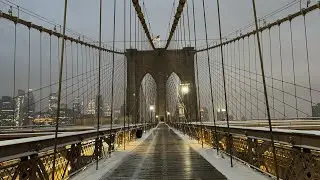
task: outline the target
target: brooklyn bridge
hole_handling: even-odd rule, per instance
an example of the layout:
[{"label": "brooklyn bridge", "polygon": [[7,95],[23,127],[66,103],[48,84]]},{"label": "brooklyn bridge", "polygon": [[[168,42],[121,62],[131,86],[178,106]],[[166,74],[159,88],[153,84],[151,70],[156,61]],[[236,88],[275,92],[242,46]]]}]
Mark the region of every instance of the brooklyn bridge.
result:
[{"label": "brooklyn bridge", "polygon": [[173,179],[253,179],[320,180],[320,75],[319,71],[320,13],[320,2],[309,0],[264,1],[252,0],[237,1],[180,0],[120,0],[72,1],[68,0],[50,1],[37,0],[29,1],[0,0],[0,180],[31,179]]}]

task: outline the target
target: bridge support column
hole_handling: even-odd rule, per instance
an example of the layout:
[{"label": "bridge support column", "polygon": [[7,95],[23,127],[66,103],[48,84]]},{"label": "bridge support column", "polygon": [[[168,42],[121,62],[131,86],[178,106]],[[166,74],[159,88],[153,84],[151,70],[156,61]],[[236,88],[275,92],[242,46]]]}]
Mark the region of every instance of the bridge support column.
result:
[{"label": "bridge support column", "polygon": [[184,103],[186,106],[188,114],[188,121],[198,120],[199,114],[197,96],[197,88],[195,78],[195,72],[194,59],[195,51],[193,47],[186,47],[180,50],[169,50],[159,49],[148,51],[139,51],[136,49],[127,49],[125,54],[127,58],[127,109],[128,115],[132,118],[131,122],[139,122],[140,120],[139,114],[140,90],[141,81],[142,81],[145,75],[149,73],[154,79],[157,85],[156,115],[160,118],[156,120],[167,120],[167,102],[166,91],[167,93],[166,85],[168,78],[173,72],[178,75],[182,83],[190,83],[190,91],[183,99]]},{"label": "bridge support column", "polygon": [[138,112],[137,114],[139,107],[139,84],[137,76],[137,64],[137,58],[138,53],[137,49],[127,49],[126,55],[127,61],[127,90],[126,94],[127,104],[126,111],[131,123],[134,123],[139,121]]},{"label": "bridge support column", "polygon": [[184,65],[178,68],[178,65],[176,65],[177,70],[176,71],[181,75],[180,79],[182,84],[188,83],[190,85],[189,88],[190,89],[188,94],[183,96],[183,100],[186,106],[186,107],[188,114],[188,120],[191,121],[198,120],[199,114],[200,116],[199,111],[197,95],[197,87],[195,79],[195,71],[194,60],[195,62],[194,55],[194,48],[191,47],[187,47],[182,49],[180,57],[180,63],[178,64]]},{"label": "bridge support column", "polygon": [[160,73],[159,72],[156,80],[157,84],[157,97],[156,112],[156,116],[157,114],[159,119],[155,119],[156,121],[165,120],[167,116],[166,113],[166,83],[167,79],[165,74]]}]

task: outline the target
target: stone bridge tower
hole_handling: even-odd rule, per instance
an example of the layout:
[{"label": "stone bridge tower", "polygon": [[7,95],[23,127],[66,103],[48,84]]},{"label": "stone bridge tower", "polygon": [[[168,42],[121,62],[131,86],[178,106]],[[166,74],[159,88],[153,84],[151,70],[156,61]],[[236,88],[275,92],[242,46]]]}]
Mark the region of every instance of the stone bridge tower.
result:
[{"label": "stone bridge tower", "polygon": [[146,51],[139,51],[135,49],[127,49],[125,54],[127,58],[127,109],[128,115],[132,117],[133,122],[140,120],[139,113],[140,91],[140,84],[146,74],[149,73],[155,80],[157,87],[156,113],[160,119],[166,120],[166,113],[167,109],[166,104],[166,82],[170,75],[174,72],[178,75],[182,83],[190,83],[190,92],[188,96],[191,106],[187,107],[192,119],[197,119],[198,110],[197,99],[197,91],[195,80],[195,75],[194,58],[195,52],[193,47],[187,47],[180,50],[168,50],[164,51],[161,49]]}]

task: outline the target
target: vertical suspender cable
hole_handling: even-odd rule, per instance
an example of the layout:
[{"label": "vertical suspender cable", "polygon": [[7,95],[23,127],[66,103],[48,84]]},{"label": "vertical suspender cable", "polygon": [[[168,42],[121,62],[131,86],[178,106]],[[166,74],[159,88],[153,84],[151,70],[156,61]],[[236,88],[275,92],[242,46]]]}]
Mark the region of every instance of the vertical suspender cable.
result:
[{"label": "vertical suspender cable", "polygon": [[282,49],[281,33],[280,23],[279,25],[278,23],[278,34],[279,50],[280,64],[281,80],[282,93],[282,97],[283,109],[284,119],[286,119],[286,114],[285,101],[284,103],[285,99],[284,85],[283,74],[283,64]]},{"label": "vertical suspender cable", "polygon": [[[84,113],[82,113],[84,116],[85,112],[85,108],[84,104],[85,100],[85,93],[84,88],[85,90],[84,79],[84,58],[83,47],[85,47],[81,44],[80,43],[80,48],[81,64],[81,79],[82,93],[81,91],[82,95],[82,109],[83,107],[82,112]],[[81,120],[83,117],[82,115]],[[80,36],[79,39],[80,41]],[[81,123],[82,125],[82,120]]]},{"label": "vertical suspender cable", "polygon": [[[125,73],[126,71],[125,66],[126,60],[124,56],[123,61],[123,92],[124,90],[123,101],[124,107],[126,106],[126,88]],[[126,0],[124,0],[124,51],[126,51]],[[123,139],[124,151],[126,147],[125,146],[125,140],[126,140],[125,138],[126,132],[125,128],[126,124],[126,117],[125,113],[126,115],[125,107],[124,110],[124,118],[123,127],[124,131],[123,135]],[[130,38],[131,36],[131,31],[130,33]],[[131,6],[130,7],[131,9]],[[131,19],[131,16],[130,17]],[[131,44],[131,41],[130,42]]]},{"label": "vertical suspender cable", "polygon": [[258,82],[257,78],[258,80],[257,64],[257,51],[256,44],[256,40],[254,37],[254,58],[255,74],[254,72],[255,76],[255,81],[256,87],[255,85],[256,95],[256,104],[257,102],[256,107],[255,105],[257,111],[256,112],[256,119],[259,119],[259,113],[258,98],[259,97],[258,90],[258,83],[256,82]]},{"label": "vertical suspender cable", "polygon": [[28,109],[28,118],[27,116],[28,120],[28,124],[31,124],[29,117],[30,117],[30,82],[31,66],[31,30],[29,25],[28,30],[29,28],[28,35],[28,97],[27,99],[28,107],[27,111]]},{"label": "vertical suspender cable", "polygon": [[240,49],[240,40],[238,40],[238,54],[237,52],[238,58],[238,67],[239,65],[238,70],[239,74],[238,75],[238,87],[240,90],[240,97],[239,97],[240,99],[239,108],[240,106],[239,111],[239,119],[240,121],[243,115],[242,110],[241,112],[242,108],[241,108],[243,104],[242,103],[242,90],[240,81],[241,77],[241,71],[240,71],[241,69],[240,64],[241,60]]},{"label": "vertical suspender cable", "polygon": [[273,105],[272,104],[273,111],[273,116],[275,119],[275,107],[274,92],[274,85],[273,70],[273,64],[272,51],[272,47],[271,32],[270,27],[268,30],[269,43],[270,55],[269,53],[270,58],[270,62],[271,80],[272,97],[273,103],[272,101]]},{"label": "vertical suspender cable", "polygon": [[74,114],[75,115],[74,111],[75,113],[75,110],[73,106],[74,100],[75,99],[74,96],[74,66],[73,68],[74,64],[73,51],[73,43],[71,40],[71,81],[72,87],[71,85],[71,89],[72,105],[71,103],[72,107],[72,121],[74,124],[75,118]]},{"label": "vertical suspender cable", "polygon": [[135,27],[134,25],[135,31],[135,49],[137,49],[137,45],[136,42],[137,44],[137,39],[136,35],[137,31],[137,15],[135,15]]},{"label": "vertical suspender cable", "polygon": [[292,20],[290,20],[289,23],[290,32],[290,36],[291,52],[291,56],[293,72],[293,78],[294,88],[295,100],[296,116],[297,117],[299,117],[298,108],[297,92],[296,81],[295,64],[294,52],[293,41],[292,23]]},{"label": "vertical suspender cable", "polygon": [[251,118],[250,116],[251,121],[253,118],[253,112],[252,114],[253,110],[252,95],[252,88],[251,83],[252,85],[251,70],[251,57],[250,42],[250,36],[248,36],[248,58],[249,64],[248,62],[249,68],[249,72],[248,70],[249,78],[250,81],[249,82],[250,91],[249,89],[250,101],[251,107],[250,114]]},{"label": "vertical suspender cable", "polygon": [[[212,110],[214,122],[214,127],[216,127],[216,123],[214,105],[213,95],[212,84],[211,67],[210,60],[210,56],[208,48],[209,48],[208,38],[207,27],[206,15],[205,6],[205,2],[206,1],[202,0],[202,4],[203,12],[204,21],[205,35],[206,43],[207,51],[206,49],[207,58],[207,62],[209,74],[210,91],[210,95],[211,99]],[[203,139],[202,141],[202,148],[203,146]],[[203,136],[203,132],[201,130],[201,132]],[[217,150],[218,152],[218,147]],[[202,125],[201,126],[202,128]]]},{"label": "vertical suspender cable", "polygon": [[[308,74],[309,90],[310,99],[311,111],[312,111],[313,100],[312,93],[312,85],[311,83],[310,68],[309,56],[308,41],[307,30],[306,23],[305,12],[303,15],[304,31],[305,41],[306,57],[308,70]],[[311,113],[312,115],[312,112]]]},{"label": "vertical suspender cable", "polygon": [[[202,119],[200,114],[198,113],[200,113],[201,103],[200,97],[199,86],[200,82],[199,81],[198,64],[198,55],[196,52],[195,57],[195,62],[196,74],[197,84],[198,82],[197,89],[197,94],[198,100],[197,104],[198,104],[197,112],[197,116],[196,116],[200,123],[201,123],[201,119]],[[195,16],[195,5],[194,0],[192,0],[192,4],[193,18],[193,24],[194,34],[195,48],[194,46],[195,50],[197,47],[197,43],[196,28],[195,21],[196,23]]]},{"label": "vertical suspender cable", "polygon": [[[12,102],[14,101],[15,97],[16,81],[16,66],[17,50],[17,21],[15,21],[14,28],[14,49],[13,66],[13,75],[14,73],[13,78],[13,97]],[[16,112],[15,108],[16,104],[14,102],[13,104],[13,111],[12,124],[13,122],[15,126],[16,125],[15,118],[15,110]]]},{"label": "vertical suspender cable", "polygon": [[[221,53],[222,67],[224,91],[225,106],[226,112],[226,116],[228,132],[228,140],[230,143],[230,137],[229,120],[228,105],[227,101],[226,86],[225,74],[224,59],[223,50],[223,46],[221,45],[220,48]],[[220,44],[223,44],[222,43],[222,38],[221,25],[220,8],[219,0],[217,0],[218,19],[219,24],[219,28]],[[229,147],[230,160],[231,166],[232,168],[233,166],[232,148],[232,147]]]},{"label": "vertical suspender cable", "polygon": [[[131,28],[132,24],[132,1],[130,1],[130,6],[129,4],[130,10],[129,20],[130,18],[129,22],[130,20],[130,26],[129,31],[130,29],[130,35],[129,39],[130,43],[130,50],[132,45],[131,46],[132,37],[132,33],[131,35],[132,31],[131,32],[132,28],[131,30],[132,26]],[[124,108],[126,108],[125,106]]]},{"label": "vertical suspender cable", "polygon": [[278,168],[277,164],[276,151],[275,147],[273,134],[271,120],[269,105],[268,97],[267,93],[266,82],[265,77],[263,60],[261,48],[259,35],[259,31],[257,17],[256,9],[255,0],[252,0],[253,9],[254,15],[255,24],[256,28],[256,37],[258,42],[258,46],[260,61],[262,77],[264,90],[265,99],[267,111],[268,121],[269,125],[270,135],[272,146],[273,156],[275,172],[277,179],[278,180],[279,180]]},{"label": "vertical suspender cable", "polygon": [[64,51],[65,51],[65,55],[64,59],[65,57],[64,63],[65,61],[65,78],[64,80],[65,86],[62,90],[62,91],[65,90],[65,96],[64,94],[66,107],[68,104],[68,95],[67,97],[68,91],[68,66],[67,61],[68,61],[67,46],[67,41],[65,42],[65,46]]},{"label": "vertical suspender cable", "polygon": [[50,87],[49,92],[51,95],[52,91],[52,34],[50,34],[49,45],[49,63],[50,69],[49,73],[50,73],[49,77],[49,81]]},{"label": "vertical suspender cable", "polygon": [[54,146],[53,158],[52,175],[52,180],[56,179],[55,178],[55,168],[56,162],[57,144],[57,140],[59,123],[60,109],[61,94],[62,84],[63,70],[64,54],[65,38],[66,26],[67,8],[67,1],[69,0],[65,0],[64,5],[64,21],[62,39],[62,45],[61,52],[60,65],[59,76],[58,93],[58,97],[56,117],[55,137]]},{"label": "vertical suspender cable", "polygon": [[187,22],[188,27],[188,31],[189,43],[190,48],[191,46],[191,37],[190,26],[189,13],[189,6],[187,2],[187,16],[188,24]]},{"label": "vertical suspender cable", "polygon": [[[79,98],[80,94],[80,90],[79,75],[79,45],[77,42],[77,50],[76,48],[77,55],[76,57],[77,61],[76,66],[77,64],[77,86],[78,86],[77,91],[78,95],[77,93],[77,99],[80,106],[80,96]],[[78,118],[79,118],[79,114],[81,114],[81,112],[79,112],[80,108],[79,107],[78,112],[79,113],[77,117]]]},{"label": "vertical suspender cable", "polygon": [[245,38],[243,38],[242,41],[243,42],[242,47],[243,47],[242,50],[243,50],[242,54],[243,58],[242,56],[243,64],[243,73],[244,81],[243,79],[244,91],[245,104],[244,108],[245,112],[244,111],[245,120],[247,120],[247,98],[246,83],[246,62],[245,58],[246,60],[245,55]]},{"label": "vertical suspender cable", "polygon": [[39,55],[40,61],[39,65],[40,67],[40,78],[39,76],[40,82],[40,98],[39,107],[40,105],[39,114],[41,118],[42,114],[42,32],[40,29],[40,39],[39,37],[40,41],[39,43],[40,45]]},{"label": "vertical suspender cable", "polygon": [[185,29],[186,31],[185,24],[185,16],[183,11],[182,13],[182,17],[183,15],[182,22],[183,30],[184,42],[186,48],[186,34]]},{"label": "vertical suspender cable", "polygon": [[[111,97],[111,117],[110,134],[110,139],[112,136],[113,120],[113,109],[114,101],[113,103],[114,99],[114,70],[115,54],[114,52],[115,48],[115,38],[116,22],[116,0],[114,0],[114,6],[113,23],[113,42],[112,49],[113,47],[112,58],[112,74]],[[113,137],[112,140],[110,144],[111,144],[112,150],[113,148]],[[109,153],[111,153],[110,151]]]},{"label": "vertical suspender cable", "polygon": [[86,96],[87,100],[86,104],[88,104],[91,99],[89,99],[89,92],[88,87],[89,89],[89,83],[86,83],[87,80],[88,82],[88,55],[90,52],[88,49],[89,47],[85,45],[84,47],[85,49],[85,62],[86,60],[85,65],[85,75],[86,73],[85,78],[86,82],[85,80],[86,86]]},{"label": "vertical suspender cable", "polygon": [[101,37],[102,29],[102,0],[100,0],[99,21],[99,55],[98,79],[98,99],[97,106],[98,104],[97,121],[97,134],[96,141],[96,148],[99,148],[97,149],[96,150],[96,170],[98,170],[98,167],[99,163],[98,162],[99,158],[98,154],[99,155],[98,149],[100,149],[100,145],[97,145],[98,144],[99,144],[99,135],[100,123],[101,101],[102,100],[101,97],[101,45],[102,35]]}]

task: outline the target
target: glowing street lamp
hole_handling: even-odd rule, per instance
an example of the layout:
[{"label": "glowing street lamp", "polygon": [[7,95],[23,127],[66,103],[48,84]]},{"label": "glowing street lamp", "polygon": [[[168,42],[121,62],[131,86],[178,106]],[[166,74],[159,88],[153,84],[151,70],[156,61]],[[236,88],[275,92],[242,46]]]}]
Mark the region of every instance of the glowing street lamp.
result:
[{"label": "glowing street lamp", "polygon": [[151,123],[153,120],[153,113],[155,110],[155,105],[150,105],[149,110],[150,110],[151,118]]},{"label": "glowing street lamp", "polygon": [[[187,106],[190,106],[189,105],[188,99],[189,97],[188,95],[190,91],[190,83],[183,83],[185,84],[180,84],[180,88],[182,95],[182,96],[187,95],[187,97],[186,102],[187,100],[186,104],[188,105],[186,106],[187,114],[189,111],[188,112],[189,108]],[[185,117],[188,119],[189,116],[188,115],[188,113],[186,117],[185,115]]]},{"label": "glowing street lamp", "polygon": [[190,90],[189,86],[191,85],[188,83],[186,84],[180,84],[181,89],[181,93],[184,94],[188,94]]}]

